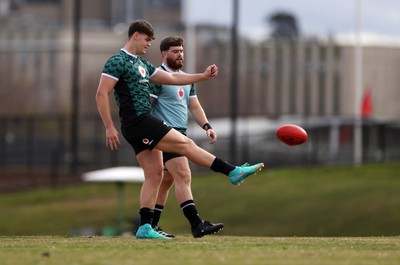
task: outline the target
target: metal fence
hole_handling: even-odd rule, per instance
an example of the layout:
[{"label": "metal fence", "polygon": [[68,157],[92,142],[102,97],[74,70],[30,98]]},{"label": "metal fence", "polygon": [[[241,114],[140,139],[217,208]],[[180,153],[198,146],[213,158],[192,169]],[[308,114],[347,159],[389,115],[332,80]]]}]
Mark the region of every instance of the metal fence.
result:
[{"label": "metal fence", "polygon": [[[236,154],[230,154],[229,122],[220,126],[212,125],[220,135],[217,145],[210,146],[202,131],[200,135],[190,129],[189,134],[200,146],[226,160],[256,162],[263,161],[270,167],[305,165],[353,163],[353,120],[345,116],[351,116],[354,110],[352,67],[353,48],[340,46],[333,41],[302,40],[295,43],[283,43],[271,41],[254,45],[242,40],[239,55],[239,67],[238,116],[244,117],[238,126],[241,130],[237,135]],[[61,31],[50,28],[44,30],[27,25],[23,29],[3,28],[0,32],[0,100],[0,183],[5,180],[4,176],[16,173],[19,177],[33,174],[48,175],[55,182],[64,175],[79,174],[84,171],[113,166],[138,165],[130,146],[121,137],[122,145],[118,151],[110,151],[104,147],[104,129],[93,98],[102,66],[107,58],[119,48],[122,42],[118,36],[107,30],[82,34],[80,95],[78,143],[76,157],[71,139],[71,122],[69,114],[49,115],[44,113],[70,113],[71,58],[72,48],[69,30]],[[231,109],[229,104],[230,90],[230,38],[221,37],[213,32],[199,29],[196,53],[197,63],[195,68],[203,70],[210,62],[210,58],[220,66],[219,79],[199,84],[198,95],[209,118],[229,117]],[[394,78],[400,50],[383,48],[365,48],[365,72],[375,75],[365,75],[365,83],[373,84],[371,91],[380,97],[374,97],[375,117],[390,119],[398,117],[398,79]],[[363,124],[363,160],[368,162],[400,159],[399,121],[385,122],[365,120]],[[309,142],[301,146],[289,147],[276,140],[275,130],[279,124],[285,122],[282,117],[302,117],[298,121],[310,134]],[[270,126],[261,128],[253,123],[254,115],[269,121]],[[159,53],[155,50],[151,62],[159,62]],[[96,113],[89,116],[81,113]],[[194,166],[193,171],[202,170]],[[380,67],[388,64],[394,67]]]},{"label": "metal fence", "polygon": [[[115,166],[127,166],[138,165],[131,148],[121,135],[122,146],[116,151],[111,151],[105,147],[105,131],[101,120],[97,115],[81,117],[79,124],[79,140],[76,169],[72,169],[70,130],[71,123],[68,116],[61,115],[57,116],[45,116],[25,117],[21,116],[7,117],[0,117],[0,182],[6,180],[2,176],[17,173],[19,177],[23,175],[40,174],[50,177],[55,184],[60,176],[68,175],[73,171],[80,173],[90,170]],[[237,153],[234,160],[251,163],[263,161],[270,168],[312,165],[335,165],[353,163],[353,125],[350,119],[326,123],[317,123],[304,120],[301,124],[308,132],[310,141],[300,146],[288,147],[275,137],[275,130],[281,122],[273,120],[270,126],[262,128],[253,125],[252,118],[243,118],[239,126],[243,129],[237,134]],[[363,162],[376,162],[396,160],[400,159],[400,123],[380,123],[372,121],[363,121]],[[189,136],[193,138],[198,145],[218,156],[228,160],[231,156],[229,148],[229,133],[223,133],[227,126],[216,123],[216,131],[221,131],[216,145],[209,145],[208,141],[201,130],[190,133],[195,129],[189,129]],[[193,171],[201,171],[202,169],[193,165]]]}]

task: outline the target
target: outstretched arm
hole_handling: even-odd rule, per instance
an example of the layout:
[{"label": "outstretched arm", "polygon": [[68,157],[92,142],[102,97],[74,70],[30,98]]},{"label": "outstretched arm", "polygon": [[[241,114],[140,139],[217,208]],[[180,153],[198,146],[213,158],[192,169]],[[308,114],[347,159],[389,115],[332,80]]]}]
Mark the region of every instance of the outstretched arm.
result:
[{"label": "outstretched arm", "polygon": [[207,69],[202,73],[193,74],[179,73],[171,73],[164,71],[157,71],[154,76],[151,77],[150,80],[153,83],[159,84],[176,85],[185,85],[195,83],[206,80],[210,79],[217,76],[218,74],[218,67],[215,65],[211,65],[207,67]]},{"label": "outstretched arm", "polygon": [[114,125],[112,119],[110,110],[109,95],[113,89],[117,81],[109,77],[102,75],[100,79],[99,85],[97,89],[96,96],[96,101],[99,113],[106,129],[106,147],[108,147],[112,150],[117,149],[120,144],[119,138],[119,134]]}]

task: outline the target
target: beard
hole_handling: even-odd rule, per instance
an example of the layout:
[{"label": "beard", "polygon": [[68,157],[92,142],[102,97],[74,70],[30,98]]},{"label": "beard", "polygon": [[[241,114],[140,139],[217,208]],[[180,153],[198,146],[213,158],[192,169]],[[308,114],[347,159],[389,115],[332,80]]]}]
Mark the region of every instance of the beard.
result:
[{"label": "beard", "polygon": [[183,58],[175,59],[167,58],[167,63],[168,67],[172,69],[173,70],[178,70],[182,68],[183,66]]}]

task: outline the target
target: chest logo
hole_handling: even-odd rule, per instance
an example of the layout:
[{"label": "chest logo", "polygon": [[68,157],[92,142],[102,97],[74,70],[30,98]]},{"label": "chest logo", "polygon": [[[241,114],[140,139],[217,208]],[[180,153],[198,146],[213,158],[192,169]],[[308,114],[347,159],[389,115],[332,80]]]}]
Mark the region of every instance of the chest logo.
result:
[{"label": "chest logo", "polygon": [[138,69],[142,77],[145,77],[146,75],[146,71],[142,66],[138,66]]},{"label": "chest logo", "polygon": [[181,88],[178,88],[177,94],[178,92],[178,96],[181,100],[184,96],[184,92],[183,88],[179,87]]}]

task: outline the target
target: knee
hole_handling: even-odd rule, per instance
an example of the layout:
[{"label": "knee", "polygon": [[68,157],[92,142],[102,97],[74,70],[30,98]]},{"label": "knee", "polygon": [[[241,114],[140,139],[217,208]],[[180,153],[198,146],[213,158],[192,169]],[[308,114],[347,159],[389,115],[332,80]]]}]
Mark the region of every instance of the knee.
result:
[{"label": "knee", "polygon": [[175,178],[175,182],[179,185],[190,185],[191,181],[191,174],[190,170],[188,170],[182,169],[177,172]]},{"label": "knee", "polygon": [[164,172],[164,174],[162,180],[163,185],[166,185],[171,186],[173,184],[174,180],[173,176],[168,172]]},{"label": "knee", "polygon": [[191,149],[192,149],[192,148],[195,144],[195,142],[191,139],[187,137],[185,137],[183,141],[181,151],[182,151],[186,154],[187,151]]},{"label": "knee", "polygon": [[148,170],[144,172],[146,182],[147,181],[152,181],[150,182],[160,183],[162,181],[163,177],[163,172],[162,168],[156,169],[158,168],[153,168],[150,170]]}]

